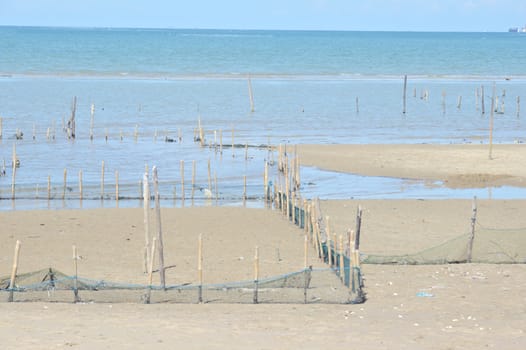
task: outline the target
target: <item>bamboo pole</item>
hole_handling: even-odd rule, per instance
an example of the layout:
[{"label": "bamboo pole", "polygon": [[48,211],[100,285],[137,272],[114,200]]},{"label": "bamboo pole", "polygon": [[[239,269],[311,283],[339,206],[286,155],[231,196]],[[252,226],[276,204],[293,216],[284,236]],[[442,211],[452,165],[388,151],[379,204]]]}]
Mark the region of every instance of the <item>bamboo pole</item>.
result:
[{"label": "bamboo pole", "polygon": [[212,190],[211,173],[211,161],[209,157],[207,166],[208,170],[208,189],[212,194]]},{"label": "bamboo pole", "polygon": [[62,200],[64,200],[66,195],[67,181],[67,170],[68,169],[64,168],[63,175],[63,185]]},{"label": "bamboo pole", "polygon": [[194,159],[192,162],[192,184],[191,197],[192,201],[194,200],[195,188],[196,169],[196,162]]},{"label": "bamboo pole", "polygon": [[104,182],[105,168],[105,164],[104,159],[101,164],[101,189],[100,187],[101,193],[101,200],[105,199],[104,198]]},{"label": "bamboo pole", "polygon": [[235,157],[235,153],[234,150],[235,152],[234,137],[234,130],[235,132],[233,125],[232,128],[232,135],[231,139],[232,149],[232,157]]},{"label": "bamboo pole", "polygon": [[222,129],[219,130],[220,147],[220,153],[222,156],[223,152],[223,144]]},{"label": "bamboo pole", "polygon": [[90,140],[93,141],[94,133],[93,135],[94,123],[94,118],[95,106],[92,102],[90,110]]},{"label": "bamboo pole", "polygon": [[493,139],[494,116],[495,104],[495,84],[493,87],[492,99],[491,104],[490,119],[489,124],[490,122],[489,129],[489,159],[492,160]]},{"label": "bamboo pole", "polygon": [[149,256],[150,252],[149,241],[150,241],[149,222],[150,200],[150,194],[148,173],[146,171],[143,176],[143,219],[145,234],[144,261],[144,271],[148,273],[148,264],[153,257]]},{"label": "bamboo pole", "polygon": [[258,303],[258,292],[259,272],[259,249],[257,245],[255,249],[254,264],[254,294],[253,303],[256,304]]},{"label": "bamboo pole", "polygon": [[245,161],[249,160],[248,159],[248,143],[246,143],[245,146]]},{"label": "bamboo pole", "polygon": [[264,170],[264,180],[263,178],[264,184],[264,200],[267,205],[269,200],[268,189],[268,161],[265,161]]},{"label": "bamboo pole", "polygon": [[485,97],[484,86],[481,86],[481,112],[483,116],[485,113]]},{"label": "bamboo pole", "polygon": [[326,216],[326,228],[327,238],[328,258],[328,262],[330,268],[331,266],[331,269],[333,265],[332,260],[332,251],[331,240],[330,221],[330,217],[328,216]]},{"label": "bamboo pole", "polygon": [[407,75],[405,75],[404,78],[403,96],[403,113],[405,116],[406,112],[406,103],[407,85]]},{"label": "bamboo pole", "polygon": [[48,202],[51,198],[51,179],[49,175],[48,174],[47,182],[47,186]]},{"label": "bamboo pole", "polygon": [[9,287],[10,291],[9,293],[8,302],[13,302],[16,277],[18,265],[21,243],[18,239],[16,242],[14,255],[12,268]]},{"label": "bamboo pole", "polygon": [[159,254],[159,269],[160,275],[161,285],[164,290],[165,286],[165,274],[163,246],[163,241],[161,215],[160,200],[158,178],[157,168],[155,165],[152,170],[153,174],[154,185],[155,197],[155,203],[157,222],[158,238],[157,236],[159,247],[158,246]]},{"label": "bamboo pole", "polygon": [[199,289],[198,302],[201,303],[203,302],[202,296],[203,276],[202,263],[203,263],[202,242],[202,234],[199,234],[198,239],[198,277]]},{"label": "bamboo pole", "polygon": [[343,236],[344,235],[340,234],[339,239],[339,262],[340,270],[339,268],[340,277],[343,281],[344,279],[345,274],[344,257],[344,253],[343,249],[344,247],[343,240]]},{"label": "bamboo pole", "polygon": [[215,193],[215,197],[216,201],[219,199],[218,186],[217,174],[218,173],[214,172],[214,179]]},{"label": "bamboo pole", "polygon": [[475,235],[475,231],[477,212],[477,208],[476,197],[474,197],[472,203],[472,210],[471,225],[471,229],[468,242],[467,255],[467,263],[471,263],[472,261],[472,256],[473,246]]},{"label": "bamboo pole", "polygon": [[16,178],[16,174],[18,159],[16,151],[16,143],[13,143],[12,160],[12,181],[11,192],[12,196],[11,196],[14,201],[15,198],[15,194]]},{"label": "bamboo pole", "polygon": [[184,169],[184,160],[181,160],[180,163],[180,167],[181,185],[181,192],[183,207],[184,205],[185,196],[185,192]]},{"label": "bamboo pole", "polygon": [[254,112],[255,111],[254,102],[252,87],[250,75],[248,77],[248,89],[250,105],[250,112]]},{"label": "bamboo pole", "polygon": [[307,269],[308,267],[308,237],[306,233],[304,236],[304,268]]},{"label": "bamboo pole", "polygon": [[146,304],[150,304],[151,294],[153,279],[154,262],[155,258],[155,254],[157,242],[155,237],[153,237],[150,256],[151,256],[150,263],[148,269],[148,289],[145,301]]},{"label": "bamboo pole", "polygon": [[362,209],[360,205],[358,205],[357,209],[356,218],[355,237],[355,242],[354,246],[355,250],[359,250],[360,240],[361,229],[362,217]]},{"label": "bamboo pole", "polygon": [[79,258],[77,253],[77,249],[76,245],[73,245],[72,248],[73,254],[74,274],[74,284],[73,288],[74,296],[74,303],[80,302],[80,299],[78,293],[78,260]]},{"label": "bamboo pole", "polygon": [[117,208],[119,204],[119,173],[117,169],[115,172],[115,189],[116,203]]},{"label": "bamboo pole", "polygon": [[244,175],[243,180],[243,200],[244,202],[247,198],[247,179],[246,175]]},{"label": "bamboo pole", "polygon": [[79,198],[82,203],[83,197],[83,174],[82,170],[79,170],[78,174],[79,188]]}]

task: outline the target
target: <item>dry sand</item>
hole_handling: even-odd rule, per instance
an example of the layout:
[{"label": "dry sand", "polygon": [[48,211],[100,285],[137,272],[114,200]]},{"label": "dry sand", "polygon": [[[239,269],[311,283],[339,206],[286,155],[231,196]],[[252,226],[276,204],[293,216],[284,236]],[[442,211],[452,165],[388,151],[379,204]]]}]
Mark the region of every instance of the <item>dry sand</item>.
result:
[{"label": "dry sand", "polygon": [[[204,304],[124,304],[0,303],[0,333],[3,349],[109,348],[113,349],[174,348],[197,349],[276,349],[338,347],[370,349],[396,348],[413,349],[479,349],[483,348],[524,349],[526,345],[526,265],[463,264],[430,266],[397,266],[363,265],[368,300],[362,305],[295,304],[274,305]],[[0,275],[9,275],[15,240],[22,240],[21,272],[53,266],[66,272],[71,270],[71,245],[76,244],[83,258],[78,269],[87,276],[111,280],[143,282],[141,251],[144,240],[142,211],[138,209],[102,209],[73,211],[21,211],[0,213]],[[198,233],[204,235],[206,257],[205,278],[211,281],[250,279],[252,275],[252,259],[255,245],[259,246],[264,274],[274,274],[297,270],[303,266],[303,236],[300,230],[286,221],[278,212],[264,209],[222,208],[163,209],[167,264],[177,265],[169,271],[169,278],[180,283],[195,280],[194,259]],[[300,147],[303,163],[341,171],[351,171],[363,174],[441,179],[460,174],[510,175],[517,181],[525,176],[519,162],[526,148],[512,146],[494,149],[495,159],[487,166],[483,150],[469,146],[417,146],[411,156],[403,157],[410,146],[340,146],[304,146]],[[334,230],[341,232],[354,225],[354,216],[358,203],[364,208],[361,248],[363,252],[372,251],[388,254],[409,253],[435,245],[469,230],[471,200],[418,201],[414,200],[372,201],[322,201],[322,211],[329,216]],[[479,201],[479,221],[490,227],[526,227],[526,200],[496,201]],[[440,152],[457,156],[446,164],[428,159]],[[412,162],[389,162],[389,157],[396,157],[397,148],[401,158]],[[469,167],[461,165],[476,154],[480,157]],[[416,296],[420,292],[430,293],[428,297]],[[311,259],[315,267],[322,264]]]}]

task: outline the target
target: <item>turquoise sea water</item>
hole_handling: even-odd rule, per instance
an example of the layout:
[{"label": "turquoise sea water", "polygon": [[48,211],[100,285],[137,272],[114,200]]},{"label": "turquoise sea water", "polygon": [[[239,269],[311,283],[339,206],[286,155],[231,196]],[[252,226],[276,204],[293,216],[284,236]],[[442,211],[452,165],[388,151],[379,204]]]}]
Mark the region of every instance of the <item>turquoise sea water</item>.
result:
[{"label": "turquoise sea water", "polygon": [[[475,143],[487,143],[489,131],[489,113],[493,86],[499,101],[498,113],[495,117],[494,141],[498,143],[522,142],[526,138],[524,116],[516,100],[526,101],[526,35],[515,33],[430,33],[189,30],[161,29],[92,29],[0,27],[0,114],[2,121],[0,156],[7,164],[6,176],[0,177],[0,198],[10,198],[12,179],[10,165],[14,144],[21,164],[16,174],[18,196],[18,208],[47,207],[48,203],[32,197],[47,197],[47,179],[49,175],[57,197],[62,197],[63,173],[67,168],[67,200],[53,202],[52,207],[77,207],[78,173],[82,169],[86,189],[91,188],[93,198],[99,196],[101,162],[105,161],[105,196],[114,193],[115,171],[119,173],[120,197],[137,197],[145,164],[158,166],[165,196],[181,196],[180,160],[185,160],[185,192],[191,189],[192,161],[196,161],[196,197],[203,196],[200,187],[208,187],[208,159],[211,164],[211,174],[217,176],[220,196],[237,204],[242,195],[243,176],[247,176],[247,193],[250,198],[262,197],[264,159],[270,157],[266,150],[250,147],[246,161],[244,148],[225,149],[222,156],[213,149],[199,147],[192,139],[200,118],[208,142],[219,142],[220,133],[225,144],[233,143],[253,145],[307,143],[383,143]],[[304,168],[306,195],[327,198],[468,198],[475,194],[497,198],[521,198],[525,193],[518,189],[491,189],[455,191],[390,179],[366,179],[350,175],[337,175]],[[65,138],[61,125],[69,118],[71,102],[75,95],[77,99],[77,137],[74,142]],[[402,113],[403,77],[408,74],[406,114]],[[93,142],[89,138],[91,103],[95,105]],[[255,109],[251,113],[248,89],[250,75]],[[484,86],[486,114],[482,114],[480,94]],[[11,200],[0,200],[0,208],[13,208]],[[141,205],[138,200],[127,200],[119,205]],[[13,139],[18,129],[25,134],[22,140]],[[99,201],[85,202],[82,206],[101,206]],[[165,138],[177,140],[180,134],[183,142],[166,143]]]}]

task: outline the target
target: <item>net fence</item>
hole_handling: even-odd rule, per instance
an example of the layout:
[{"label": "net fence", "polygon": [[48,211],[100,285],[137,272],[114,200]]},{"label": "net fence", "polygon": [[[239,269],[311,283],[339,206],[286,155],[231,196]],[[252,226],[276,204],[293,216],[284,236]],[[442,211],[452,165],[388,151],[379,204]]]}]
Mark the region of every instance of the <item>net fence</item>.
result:
[{"label": "net fence", "polygon": [[509,228],[511,229],[491,228],[478,225],[473,237],[471,260],[468,259],[468,254],[471,237],[471,233],[462,234],[439,245],[420,251],[410,254],[395,255],[366,253],[361,253],[361,259],[362,263],[371,264],[408,264],[412,265],[423,264],[433,264],[464,263],[468,262],[477,263],[502,264],[522,264],[526,263],[526,228]]},{"label": "net fence", "polygon": [[361,292],[362,278],[359,269],[350,269],[346,274],[350,282],[350,288],[343,284],[338,272],[332,269],[315,269],[311,267],[291,273],[270,277],[255,281],[243,281],[215,284],[181,284],[160,286],[160,285],[133,284],[91,279],[78,276],[67,275],[53,268],[48,268],[37,271],[17,275],[12,289],[10,285],[10,276],[0,278],[0,295],[4,294],[1,301],[26,302],[36,301],[49,302],[91,302],[114,303],[290,303],[307,303],[352,304],[364,302]]}]

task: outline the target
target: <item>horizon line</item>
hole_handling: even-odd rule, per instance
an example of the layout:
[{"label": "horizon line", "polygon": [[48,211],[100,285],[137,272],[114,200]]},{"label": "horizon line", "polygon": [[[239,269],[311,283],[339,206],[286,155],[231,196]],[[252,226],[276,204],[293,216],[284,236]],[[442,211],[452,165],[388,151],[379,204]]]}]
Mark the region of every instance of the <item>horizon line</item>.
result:
[{"label": "horizon line", "polygon": [[[389,30],[385,29],[304,29],[282,29],[242,28],[223,28],[201,27],[170,27],[132,26],[98,26],[76,25],[37,25],[15,24],[0,24],[0,27],[25,28],[40,28],[63,29],[104,29],[127,30],[131,29],[154,30],[203,30],[226,31],[257,31],[262,32],[269,31],[298,32],[387,32],[410,33],[508,33],[510,30],[496,31],[492,31],[486,30],[482,31],[470,30],[425,30],[393,29]],[[518,33],[512,32],[514,34]]]}]

